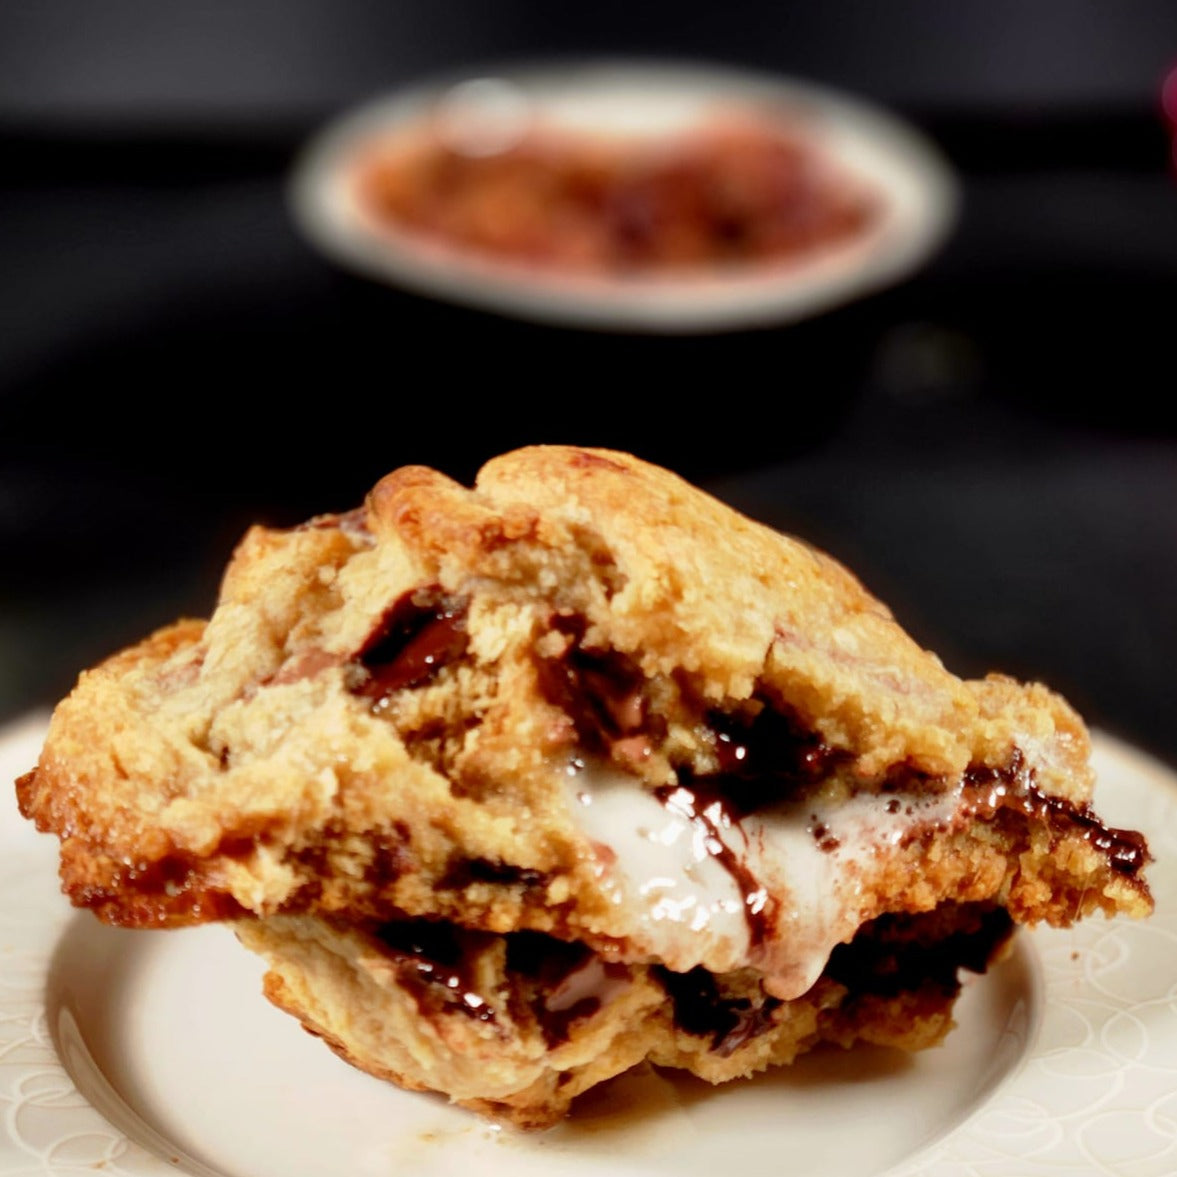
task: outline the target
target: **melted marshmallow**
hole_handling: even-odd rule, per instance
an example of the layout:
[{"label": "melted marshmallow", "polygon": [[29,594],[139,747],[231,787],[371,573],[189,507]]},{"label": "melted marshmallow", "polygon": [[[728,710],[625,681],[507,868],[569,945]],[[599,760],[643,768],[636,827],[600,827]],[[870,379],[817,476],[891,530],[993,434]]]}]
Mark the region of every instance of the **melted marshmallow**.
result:
[{"label": "melted marshmallow", "polygon": [[634,948],[657,957],[675,971],[685,971],[700,963],[716,973],[752,965],[764,971],[767,990],[784,1000],[802,995],[817,980],[834,946],[852,936],[862,921],[862,893],[873,865],[918,829],[949,823],[958,807],[960,789],[934,794],[859,794],[834,802],[818,799],[783,803],[733,821],[717,803],[695,815],[689,788],[661,799],[635,778],[605,765],[577,761],[568,769],[568,800],[576,823],[591,842],[608,849],[597,856],[601,888],[616,907]]}]

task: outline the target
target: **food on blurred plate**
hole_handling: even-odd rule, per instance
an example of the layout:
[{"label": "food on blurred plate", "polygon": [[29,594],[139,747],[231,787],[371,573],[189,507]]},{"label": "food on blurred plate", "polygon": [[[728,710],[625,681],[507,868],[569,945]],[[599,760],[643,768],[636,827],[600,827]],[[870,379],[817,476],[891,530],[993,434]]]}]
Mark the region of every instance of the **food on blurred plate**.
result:
[{"label": "food on blurred plate", "polygon": [[885,608],[831,557],[749,520],[666,471],[619,452],[547,445],[489,461],[470,490],[423,466],[389,473],[357,509],[282,531],[254,527],[232,557],[212,619],[179,621],[85,674],[55,712],[39,764],[16,784],[22,813],[60,837],[63,889],[110,924],[157,929],[224,919],[269,962],[264,992],[358,1068],[526,1128],[553,1125],[581,1092],[646,1060],[721,1083],[789,1062],[820,1044],[928,1048],[949,1032],[962,969],[984,972],[1019,924],[1067,925],[1089,914],[1144,916],[1151,911],[1143,837],[1103,825],[1091,807],[1093,776],[1084,724],[1057,694],[999,676],[962,682],[910,639]]},{"label": "food on blurred plate", "polygon": [[753,106],[719,105],[665,131],[645,133],[544,116],[519,97],[492,89],[480,99],[442,105],[433,114],[376,135],[358,153],[353,166],[356,203],[370,224],[438,244],[528,266],[612,275],[785,263],[858,238],[875,225],[881,210],[880,193],[828,153],[815,133],[787,114]]},{"label": "food on blurred plate", "polygon": [[880,290],[911,273],[941,243],[957,212],[957,186],[946,163],[918,130],[854,96],[795,79],[668,62],[583,61],[508,67],[491,76],[428,83],[384,95],[344,113],[312,137],[291,175],[291,211],[308,241],[335,263],[396,288],[492,312],[567,327],[676,334],[744,329],[796,321]]}]

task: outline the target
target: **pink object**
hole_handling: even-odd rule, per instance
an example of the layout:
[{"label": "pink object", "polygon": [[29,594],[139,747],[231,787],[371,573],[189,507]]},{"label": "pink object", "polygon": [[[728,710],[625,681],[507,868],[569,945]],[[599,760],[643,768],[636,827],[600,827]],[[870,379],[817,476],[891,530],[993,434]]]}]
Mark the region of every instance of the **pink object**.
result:
[{"label": "pink object", "polygon": [[1175,172],[1177,174],[1177,65],[1173,65],[1162,83],[1161,92],[1161,107],[1168,124],[1170,134],[1172,138],[1172,152],[1171,157]]}]

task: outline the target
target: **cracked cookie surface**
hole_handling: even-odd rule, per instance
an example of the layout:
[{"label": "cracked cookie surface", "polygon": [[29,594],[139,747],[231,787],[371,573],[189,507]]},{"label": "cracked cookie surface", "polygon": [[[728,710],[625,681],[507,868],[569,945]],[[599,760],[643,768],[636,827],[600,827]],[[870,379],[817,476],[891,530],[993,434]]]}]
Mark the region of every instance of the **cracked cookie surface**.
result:
[{"label": "cracked cookie surface", "polygon": [[[613,451],[547,446],[515,451],[486,464],[472,489],[419,466],[383,478],[361,508],[285,531],[253,528],[233,555],[211,620],[177,622],[86,674],[55,712],[40,764],[17,784],[22,811],[62,839],[62,884],[72,900],[113,923],[150,928],[229,918],[272,965],[269,993],[364,1069],[530,1125],[551,1122],[579,1091],[647,1056],[718,1081],[784,1060],[822,1039],[924,1045],[949,1027],[952,985],[929,985],[931,955],[893,993],[830,969],[877,921],[921,919],[919,937],[955,945],[980,910],[1022,923],[1150,911],[1143,838],[1102,825],[1092,810],[1088,736],[1079,717],[1049,689],[996,676],[963,682],[912,641],[885,607],[829,556],[745,518],[666,471]],[[518,968],[520,935],[555,959],[584,954],[566,1040],[554,1048],[536,1028],[536,981]],[[470,994],[507,1003],[490,1021],[436,999],[436,976],[458,977],[457,966],[389,945],[422,922],[452,934],[480,964]],[[991,929],[984,952],[954,950],[951,963],[980,968],[1005,938]],[[487,1090],[471,1088],[454,1055],[480,1057]],[[356,1030],[359,994],[380,1012],[370,1032]]]}]

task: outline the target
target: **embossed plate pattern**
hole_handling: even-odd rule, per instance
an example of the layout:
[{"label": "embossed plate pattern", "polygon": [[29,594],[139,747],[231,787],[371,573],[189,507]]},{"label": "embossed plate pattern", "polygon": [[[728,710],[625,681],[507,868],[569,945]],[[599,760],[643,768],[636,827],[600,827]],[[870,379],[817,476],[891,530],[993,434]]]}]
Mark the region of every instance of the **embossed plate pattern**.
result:
[{"label": "embossed plate pattern", "polygon": [[[260,966],[220,927],[164,934],[117,931],[69,908],[55,886],[56,844],[21,821],[10,798],[0,804],[0,1177],[158,1176],[179,1171],[203,1177],[299,1177],[303,1174],[542,1175],[711,1173],[719,1162],[747,1174],[889,1174],[896,1177],[1034,1177],[1104,1173],[1110,1177],[1161,1177],[1177,1170],[1177,781],[1167,769],[1120,742],[1096,736],[1100,815],[1147,832],[1156,861],[1150,870],[1158,911],[1148,922],[1090,920],[1074,930],[1024,933],[1010,961],[965,988],[956,1029],[944,1047],[909,1060],[884,1051],[819,1053],[770,1077],[717,1089],[643,1073],[622,1079],[585,1104],[574,1125],[534,1138],[499,1132],[431,1097],[404,1093],[350,1069],[259,997]],[[0,775],[6,782],[33,764],[46,721],[36,716],[0,732]]]}]

